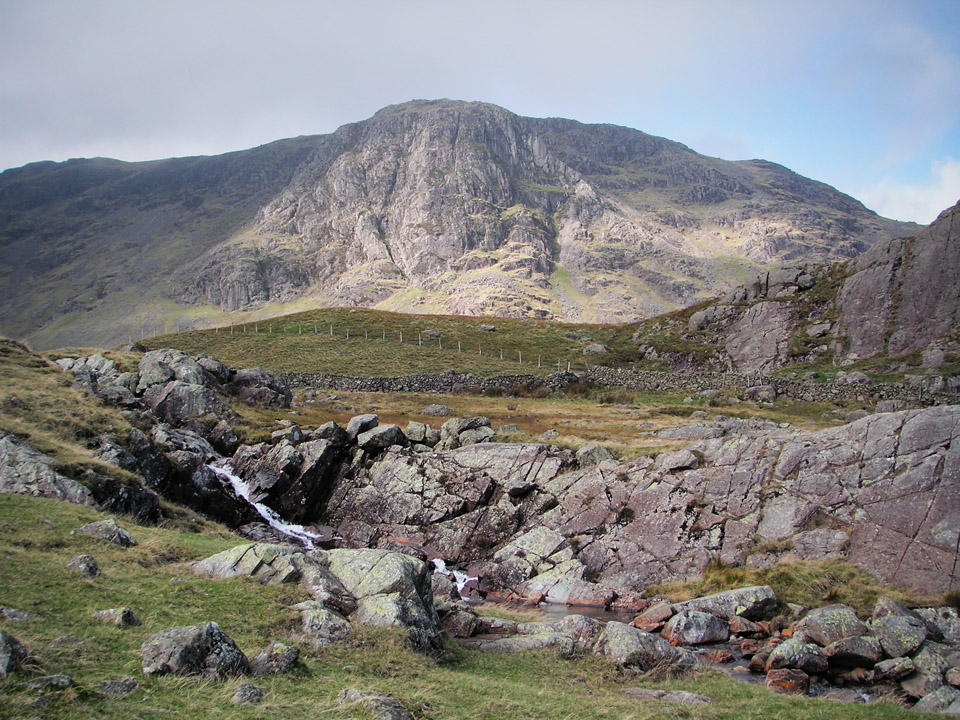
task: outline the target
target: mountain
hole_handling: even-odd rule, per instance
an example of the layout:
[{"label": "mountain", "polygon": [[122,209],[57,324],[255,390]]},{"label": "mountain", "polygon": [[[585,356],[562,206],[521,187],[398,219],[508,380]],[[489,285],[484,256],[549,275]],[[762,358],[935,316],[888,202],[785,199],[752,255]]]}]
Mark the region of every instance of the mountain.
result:
[{"label": "mountain", "polygon": [[0,332],[25,338],[37,345],[108,344],[161,329],[164,323],[203,324],[227,322],[230,312],[257,318],[318,305],[353,305],[414,312],[549,318],[586,322],[636,320],[713,298],[773,264],[849,260],[881,240],[917,233],[918,226],[884,219],[832,188],[765,161],[730,162],[703,156],[680,144],[623,127],[520,117],[492,104],[421,100],[386,108],[368,120],[342,127],[330,135],[296,138],[229,155],[133,163],[100,159],[34,164],[0,174]]}]

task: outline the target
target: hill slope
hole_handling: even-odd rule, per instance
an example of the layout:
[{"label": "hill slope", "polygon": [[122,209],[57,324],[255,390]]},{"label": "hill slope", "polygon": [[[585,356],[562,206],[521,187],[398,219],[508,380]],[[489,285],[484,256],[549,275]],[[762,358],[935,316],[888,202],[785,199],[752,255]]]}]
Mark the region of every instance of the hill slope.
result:
[{"label": "hill slope", "polygon": [[492,104],[417,101],[384,109],[367,121],[342,127],[331,135],[299,138],[229,155],[130,164],[101,159],[35,164],[0,174],[0,291],[6,301],[0,315],[0,330],[45,345],[115,342],[160,328],[165,320],[209,324],[237,311],[261,317],[317,305],[356,305],[414,312],[553,318],[582,323],[637,319],[704,300],[748,279],[759,266],[790,261],[829,261],[854,257],[877,241],[912,233],[916,226],[885,220],[836,190],[764,161],[730,162],[701,156],[683,145],[625,128],[555,119],[522,118]]}]

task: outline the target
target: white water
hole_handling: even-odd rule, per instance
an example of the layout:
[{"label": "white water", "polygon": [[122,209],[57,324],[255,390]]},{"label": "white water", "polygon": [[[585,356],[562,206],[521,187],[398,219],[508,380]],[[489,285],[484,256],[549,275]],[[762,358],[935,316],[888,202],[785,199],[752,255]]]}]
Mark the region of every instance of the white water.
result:
[{"label": "white water", "polygon": [[263,504],[252,501],[250,497],[250,489],[241,478],[234,474],[228,460],[219,460],[207,466],[219,477],[228,482],[236,494],[241,497],[253,506],[265,521],[272,527],[282,533],[298,540],[310,549],[314,549],[313,540],[323,539],[318,535],[311,532],[302,526],[286,522],[275,510]]},{"label": "white water", "polygon": [[456,570],[451,571],[447,569],[445,561],[439,558],[434,558],[432,562],[435,568],[435,573],[444,575],[449,577],[452,575],[457,586],[458,592],[462,598],[464,588],[468,582],[477,580],[479,578],[471,577],[464,573]]}]

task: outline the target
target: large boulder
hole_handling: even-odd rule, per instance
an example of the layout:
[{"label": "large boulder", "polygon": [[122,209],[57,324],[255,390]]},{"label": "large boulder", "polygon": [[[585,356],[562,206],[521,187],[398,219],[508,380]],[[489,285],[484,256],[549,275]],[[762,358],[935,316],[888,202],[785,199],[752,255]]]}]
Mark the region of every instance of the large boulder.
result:
[{"label": "large boulder", "polygon": [[722,619],[713,615],[693,610],[685,610],[673,616],[667,623],[660,635],[674,645],[695,645],[724,642],[729,638],[730,632],[729,623]]},{"label": "large boulder", "polygon": [[343,615],[327,607],[322,603],[315,600],[309,600],[295,605],[291,608],[300,612],[302,627],[302,632],[308,641],[318,648],[337,642],[349,636],[353,630],[350,623]]},{"label": "large boulder", "polygon": [[350,618],[356,623],[375,627],[398,626],[405,628],[413,646],[420,651],[435,652],[442,648],[440,623],[433,602],[430,573],[426,565],[418,559],[399,553],[374,549],[336,549],[328,552],[329,568],[342,584],[357,600],[357,610]]},{"label": "large boulder", "polygon": [[640,672],[645,672],[655,670],[670,673],[679,673],[691,670],[697,666],[698,661],[692,653],[675,647],[659,636],[642,631],[620,622],[610,621],[594,645],[594,653],[605,657],[621,667]]},{"label": "large boulder", "polygon": [[113,544],[123,547],[127,547],[136,546],[136,542],[129,533],[118,525],[115,519],[110,518],[105,520],[89,523],[75,530],[71,531],[71,535],[79,534],[88,536]]},{"label": "large boulder", "polygon": [[164,421],[174,425],[180,425],[191,419],[210,417],[233,417],[233,413],[224,404],[210,387],[202,385],[173,380],[163,385],[153,385],[144,392],[143,402]]},{"label": "large boulder", "polygon": [[828,660],[822,649],[816,645],[804,643],[795,637],[792,637],[775,647],[767,659],[765,668],[767,672],[777,669],[791,668],[800,670],[808,674],[819,674],[825,672],[828,668]]},{"label": "large boulder", "polygon": [[184,383],[199,385],[205,385],[209,383],[211,377],[199,363],[181,351],[173,349],[161,349],[145,353],[139,364],[139,381],[136,388],[137,393],[142,393],[155,385],[165,385],[169,382],[175,380]]},{"label": "large boulder", "polygon": [[904,657],[912,655],[919,649],[927,638],[927,628],[923,620],[915,617],[890,615],[878,618],[872,622],[873,633],[879,641],[887,657],[893,658]]},{"label": "large boulder", "polygon": [[215,622],[205,622],[196,625],[172,628],[156,633],[143,644],[140,651],[143,673],[149,675],[163,675],[167,674],[190,675],[199,674],[207,677],[218,678],[246,673],[250,669],[247,658]]},{"label": "large boulder", "polygon": [[844,638],[870,635],[870,628],[860,621],[853,609],[840,603],[813,610],[796,625],[796,631],[801,632],[809,639],[822,647],[826,647]]},{"label": "large boulder", "polygon": [[738,616],[752,620],[761,620],[771,617],[777,606],[777,599],[772,589],[768,586],[752,586],[718,593],[679,603],[675,606],[678,611],[687,610],[693,610],[729,619]]}]

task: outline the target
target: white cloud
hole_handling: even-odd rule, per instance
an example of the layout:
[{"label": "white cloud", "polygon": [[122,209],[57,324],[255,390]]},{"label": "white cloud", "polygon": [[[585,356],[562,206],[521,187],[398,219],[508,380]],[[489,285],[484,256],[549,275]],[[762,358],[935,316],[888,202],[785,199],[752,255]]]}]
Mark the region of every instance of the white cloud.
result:
[{"label": "white cloud", "polygon": [[929,224],[945,209],[954,205],[960,198],[960,162],[950,158],[943,161],[933,161],[928,178],[918,183],[904,183],[888,177],[854,194],[867,206],[883,216],[900,220]]}]

